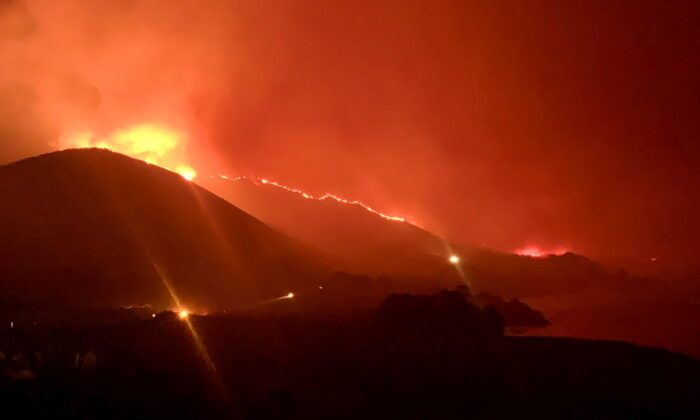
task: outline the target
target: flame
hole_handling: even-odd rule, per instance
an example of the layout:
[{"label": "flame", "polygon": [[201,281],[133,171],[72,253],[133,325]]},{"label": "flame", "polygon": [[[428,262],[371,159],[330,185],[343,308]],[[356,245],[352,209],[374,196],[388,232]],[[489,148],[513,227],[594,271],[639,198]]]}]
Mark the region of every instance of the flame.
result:
[{"label": "flame", "polygon": [[249,179],[255,182],[276,187],[289,192],[297,194],[306,199],[322,201],[322,200],[331,199],[343,204],[359,206],[369,212],[391,221],[406,222],[406,219],[402,217],[389,215],[381,212],[373,208],[358,200],[349,200],[330,193],[326,193],[320,196],[315,196],[305,192],[300,189],[283,185],[275,181],[272,181],[266,178],[262,178],[254,177],[250,178],[246,176],[232,177],[223,174],[219,174],[218,177],[228,181],[237,181]]},{"label": "flame", "polygon": [[176,167],[174,171],[178,173],[184,178],[191,181],[196,177],[197,173],[192,167],[179,162],[178,155],[183,143],[184,135],[180,132],[164,126],[153,124],[143,124],[117,130],[103,138],[96,138],[91,132],[84,132],[71,135],[61,142],[62,148],[103,148],[127,155],[170,170],[170,165]]},{"label": "flame", "polygon": [[551,255],[562,255],[570,251],[564,248],[559,248],[555,249],[547,250],[542,249],[536,246],[528,246],[521,249],[516,250],[515,254],[522,256],[526,256],[534,258],[542,258]]},{"label": "flame", "polygon": [[[118,130],[103,138],[96,138],[91,132],[82,132],[68,136],[60,142],[62,148],[103,148],[127,155],[176,172],[189,181],[194,180],[198,172],[192,167],[182,163],[177,158],[183,143],[184,136],[181,132],[156,124],[142,124]],[[299,195],[306,199],[322,201],[327,199],[331,199],[342,204],[358,206],[371,213],[391,221],[406,222],[405,218],[384,213],[377,210],[358,200],[350,200],[331,193],[326,193],[320,196],[314,196],[300,189],[287,186],[265,178],[254,177],[250,179],[257,183],[273,186]],[[234,178],[221,174],[219,178],[230,181],[236,181],[249,178],[244,176]]]},{"label": "flame", "polygon": [[182,176],[184,178],[189,181],[191,181],[196,177],[197,173],[194,169],[186,165],[179,165],[176,170],[176,172]]}]

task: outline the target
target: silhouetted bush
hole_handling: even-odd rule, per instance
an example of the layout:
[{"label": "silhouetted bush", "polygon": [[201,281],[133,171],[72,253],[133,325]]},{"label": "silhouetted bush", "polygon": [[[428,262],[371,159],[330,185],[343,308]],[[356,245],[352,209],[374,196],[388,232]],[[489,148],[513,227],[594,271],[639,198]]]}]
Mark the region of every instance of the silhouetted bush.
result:
[{"label": "silhouetted bush", "polygon": [[457,336],[497,336],[503,334],[505,322],[498,312],[491,309],[482,309],[467,300],[469,296],[460,291],[441,291],[439,294],[430,295],[393,294],[387,297],[377,310],[377,320],[384,329],[391,331],[415,331],[429,336],[447,334]]}]

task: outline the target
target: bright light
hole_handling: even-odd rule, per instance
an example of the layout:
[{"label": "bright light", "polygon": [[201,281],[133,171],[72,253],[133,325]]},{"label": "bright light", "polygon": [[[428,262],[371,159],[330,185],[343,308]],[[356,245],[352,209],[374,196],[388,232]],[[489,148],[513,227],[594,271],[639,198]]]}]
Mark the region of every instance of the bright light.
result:
[{"label": "bright light", "polygon": [[192,181],[196,176],[196,171],[192,168],[185,165],[182,165],[178,166],[177,171],[183,178],[189,181]]},{"label": "bright light", "polygon": [[294,293],[290,292],[291,293],[288,293],[286,297],[288,298],[292,298],[294,297]]},{"label": "bright light", "polygon": [[454,264],[458,264],[460,262],[460,258],[456,255],[451,255],[448,259],[450,263]]},{"label": "bright light", "polygon": [[156,318],[156,314],[154,314],[156,313],[152,314],[152,318]]},{"label": "bright light", "polygon": [[184,319],[186,319],[189,315],[188,311],[184,310],[183,310],[178,313],[179,318]]},{"label": "bright light", "polygon": [[514,252],[518,255],[531,257],[536,258],[542,258],[551,255],[562,255],[570,251],[566,249],[561,248],[550,250],[543,250],[536,246],[530,246],[523,248]]}]

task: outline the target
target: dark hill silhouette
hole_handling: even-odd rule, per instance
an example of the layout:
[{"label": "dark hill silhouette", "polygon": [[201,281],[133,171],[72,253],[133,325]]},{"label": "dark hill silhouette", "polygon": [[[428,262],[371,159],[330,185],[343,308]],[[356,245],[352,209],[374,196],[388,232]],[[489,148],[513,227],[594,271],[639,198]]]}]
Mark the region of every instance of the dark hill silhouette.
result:
[{"label": "dark hill silhouette", "polygon": [[539,258],[534,258],[483,250],[469,255],[465,260],[468,265],[466,271],[476,290],[486,290],[507,298],[518,298],[542,312],[551,323],[544,330],[537,330],[538,334],[612,340],[624,340],[644,345],[661,346],[676,351],[681,351],[696,357],[700,356],[700,327],[697,322],[700,317],[700,289],[696,282],[679,283],[665,278],[650,278],[633,275],[621,269],[608,267],[582,256],[570,253]]},{"label": "dark hill silhouette", "polygon": [[503,296],[526,298],[579,293],[592,289],[599,289],[619,290],[628,288],[632,285],[640,286],[646,279],[622,275],[618,272],[613,272],[602,265],[584,256],[569,252],[562,255],[552,255],[545,257],[536,258],[487,250],[476,250],[465,257],[465,261],[470,267],[469,275],[476,288],[482,289]]},{"label": "dark hill silhouette", "polygon": [[83,149],[51,153],[0,167],[0,291],[7,299],[55,301],[78,305],[152,305],[157,308],[172,308],[174,304],[168,288],[175,292],[185,307],[198,310],[217,309],[273,298],[310,285],[310,279],[325,275],[322,257],[310,248],[276,231],[222,199],[173,173],[156,166],[105,150]]},{"label": "dark hill silhouette", "polygon": [[[579,418],[607,419],[650,418],[697,419],[700,411],[697,389],[700,361],[656,348],[639,347],[628,343],[553,338],[505,337],[500,334],[502,326],[489,310],[480,310],[449,292],[431,296],[393,295],[375,311],[357,313],[349,317],[305,317],[271,314],[260,316],[219,315],[192,316],[187,324],[170,312],[156,317],[96,328],[0,330],[0,401],[3,405],[3,418],[120,418],[136,416],[140,418],[345,419],[486,419],[529,418],[546,419]],[[191,330],[197,331],[200,342],[192,339]]]}]

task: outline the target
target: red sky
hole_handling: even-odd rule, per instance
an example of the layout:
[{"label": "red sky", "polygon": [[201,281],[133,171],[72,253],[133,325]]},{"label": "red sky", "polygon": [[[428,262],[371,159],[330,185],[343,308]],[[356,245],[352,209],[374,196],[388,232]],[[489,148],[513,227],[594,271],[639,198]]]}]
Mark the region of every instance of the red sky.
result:
[{"label": "red sky", "polygon": [[635,258],[692,264],[700,254],[700,175],[700,79],[700,6],[691,1],[592,1],[588,2],[534,1],[319,1],[107,1],[0,0],[0,163],[55,149],[61,137],[82,129],[101,134],[134,124],[155,123],[172,126],[186,133],[188,161],[201,173],[224,171],[234,175],[254,173],[317,193],[328,191],[364,201],[381,210],[409,218],[452,239],[511,251],[532,244],[547,248],[567,247],[600,259]]}]

